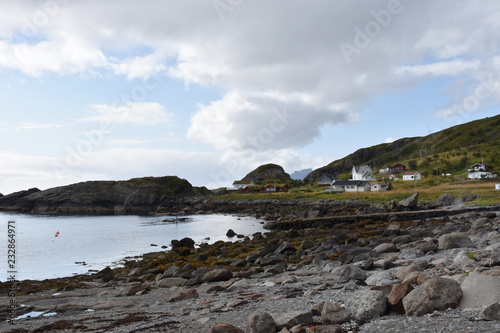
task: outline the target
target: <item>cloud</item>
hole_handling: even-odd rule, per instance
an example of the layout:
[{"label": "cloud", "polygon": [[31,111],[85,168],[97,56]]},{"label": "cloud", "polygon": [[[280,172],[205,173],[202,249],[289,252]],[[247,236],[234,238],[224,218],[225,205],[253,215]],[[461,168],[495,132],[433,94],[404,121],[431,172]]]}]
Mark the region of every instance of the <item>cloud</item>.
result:
[{"label": "cloud", "polygon": [[169,113],[167,113],[162,105],[158,103],[146,102],[130,102],[120,106],[113,106],[105,104],[99,104],[91,105],[87,108],[86,112],[90,114],[89,116],[79,119],[79,121],[84,122],[120,123],[131,123],[137,125],[155,125],[169,123],[173,115]]},{"label": "cloud", "polygon": [[[219,149],[244,150],[270,150],[304,146],[317,139],[322,127],[351,123],[359,120],[362,109],[376,96],[408,87],[414,84],[443,77],[468,81],[468,89],[452,96],[450,104],[459,103],[473,92],[478,79],[475,72],[492,72],[495,68],[493,59],[500,51],[500,21],[497,0],[482,1],[480,6],[468,0],[450,0],[420,2],[376,0],[367,2],[345,2],[322,0],[307,3],[294,0],[227,2],[229,8],[222,12],[211,1],[203,2],[188,0],[180,2],[149,1],[147,6],[131,0],[101,2],[91,0],[82,2],[61,2],[57,8],[48,8],[46,4],[33,1],[4,3],[0,16],[0,67],[15,69],[32,76],[42,76],[52,72],[61,75],[122,75],[131,80],[146,78],[159,73],[184,82],[211,87],[220,92],[220,99],[199,106],[193,115],[187,134],[189,138],[210,144]],[[83,119],[87,121],[137,122],[142,125],[168,121],[169,115],[160,110],[134,114],[132,105],[116,107],[99,104],[88,108],[96,114]],[[292,115],[285,127],[272,126],[277,113],[285,111]],[[357,51],[348,59],[340,46],[347,44],[354,45]],[[436,110],[447,108],[453,114],[458,113],[446,105],[435,105]],[[131,116],[125,120],[119,115],[128,112]],[[35,20],[36,15],[48,20]],[[19,31],[26,39],[19,38]]]},{"label": "cloud", "polygon": [[18,131],[26,130],[39,129],[45,129],[60,128],[63,126],[59,124],[52,124],[32,123],[23,123],[23,124],[16,127],[15,130]]},{"label": "cloud", "polygon": [[410,74],[419,76],[428,74],[433,75],[441,76],[446,75],[458,75],[479,69],[480,65],[480,61],[476,60],[472,61],[454,60],[449,61],[439,62],[424,65],[404,66],[400,68],[396,69],[396,73],[401,74]]}]

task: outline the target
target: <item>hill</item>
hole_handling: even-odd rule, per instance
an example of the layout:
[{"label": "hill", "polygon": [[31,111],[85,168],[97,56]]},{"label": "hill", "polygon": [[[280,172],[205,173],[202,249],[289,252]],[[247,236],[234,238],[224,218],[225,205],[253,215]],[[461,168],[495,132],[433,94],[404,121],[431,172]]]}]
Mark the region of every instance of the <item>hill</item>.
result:
[{"label": "hill", "polygon": [[404,138],[393,142],[360,149],[345,157],[315,170],[308,175],[304,180],[312,182],[324,175],[334,177],[351,171],[353,165],[370,165],[375,171],[387,165],[402,163],[414,170],[418,170],[425,175],[447,173],[454,174],[465,173],[469,166],[484,159],[485,163],[493,165],[496,171],[500,169],[500,160],[498,156],[500,152],[500,115],[495,116],[459,125],[422,137]]},{"label": "hill", "polygon": [[246,175],[241,181],[253,181],[256,183],[263,183],[267,181],[275,181],[277,180],[283,182],[291,181],[290,175],[284,171],[283,167],[276,164],[266,164],[260,166]]},{"label": "hill", "polygon": [[168,210],[176,205],[176,200],[183,197],[209,194],[207,189],[193,187],[187,180],[172,176],[154,177],[136,178],[125,181],[88,181],[49,189],[42,191],[35,188],[25,191],[16,192],[0,198],[0,210],[42,214],[148,214],[163,210]]}]

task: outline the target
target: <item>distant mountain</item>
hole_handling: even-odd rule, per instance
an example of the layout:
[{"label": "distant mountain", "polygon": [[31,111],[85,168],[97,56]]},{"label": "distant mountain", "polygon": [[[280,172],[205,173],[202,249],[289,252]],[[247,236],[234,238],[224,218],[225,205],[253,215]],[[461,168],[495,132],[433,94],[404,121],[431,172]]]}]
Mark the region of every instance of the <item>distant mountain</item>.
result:
[{"label": "distant mountain", "polygon": [[284,171],[284,170],[281,166],[274,164],[266,164],[260,166],[245,176],[242,180],[245,181],[253,181],[256,183],[262,183],[268,181],[280,181],[284,182],[292,180],[291,179],[290,175]]},{"label": "distant mountain", "polygon": [[315,181],[321,176],[326,175],[332,177],[351,171],[353,165],[370,165],[375,173],[386,165],[402,163],[413,169],[426,173],[441,172],[453,173],[462,170],[466,170],[468,166],[483,161],[494,166],[497,171],[500,167],[500,115],[495,116],[459,125],[422,137],[405,138],[392,142],[361,149],[341,159],[336,160],[325,166],[315,170],[308,175],[305,180],[310,181]]},{"label": "distant mountain", "polygon": [[309,168],[308,169],[304,169],[299,171],[294,171],[290,176],[292,179],[297,180],[303,180],[307,175],[313,171],[313,169]]}]

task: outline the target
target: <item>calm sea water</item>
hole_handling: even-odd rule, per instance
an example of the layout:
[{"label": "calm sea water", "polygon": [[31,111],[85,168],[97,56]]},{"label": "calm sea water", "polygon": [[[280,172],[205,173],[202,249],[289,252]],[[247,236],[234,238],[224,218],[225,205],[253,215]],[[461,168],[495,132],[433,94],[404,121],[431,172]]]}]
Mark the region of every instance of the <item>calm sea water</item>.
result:
[{"label": "calm sea water", "polygon": [[166,216],[155,217],[133,216],[46,216],[0,213],[0,281],[6,281],[9,269],[8,264],[8,221],[14,221],[15,231],[16,271],[18,280],[31,279],[39,280],[49,278],[61,277],[84,273],[90,270],[99,270],[108,266],[117,266],[125,257],[134,256],[149,252],[160,251],[162,245],[170,245],[171,240],[191,237],[198,245],[202,242],[212,243],[219,240],[230,240],[225,234],[231,227],[237,234],[251,235],[256,232],[263,231],[261,220],[249,217],[238,217],[230,215],[203,215],[187,216],[188,222],[163,222],[166,218],[173,219]]}]

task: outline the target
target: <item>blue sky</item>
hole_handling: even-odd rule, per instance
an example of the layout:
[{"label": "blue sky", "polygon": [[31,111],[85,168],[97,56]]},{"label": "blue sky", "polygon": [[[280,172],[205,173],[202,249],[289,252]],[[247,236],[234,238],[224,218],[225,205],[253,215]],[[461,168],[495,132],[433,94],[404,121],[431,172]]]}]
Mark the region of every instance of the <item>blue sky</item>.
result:
[{"label": "blue sky", "polygon": [[500,35],[500,4],[493,0],[479,3],[462,0],[413,1],[409,0],[343,1],[256,0],[164,1],[30,0],[0,3],[0,192],[5,194],[33,187],[42,189],[88,180],[115,180],[146,176],[176,175],[187,179],[194,185],[214,188],[229,185],[263,163],[279,163],[290,173],[296,170],[321,167],[358,149],[405,137],[424,136],[454,125],[498,114],[500,94]]}]

